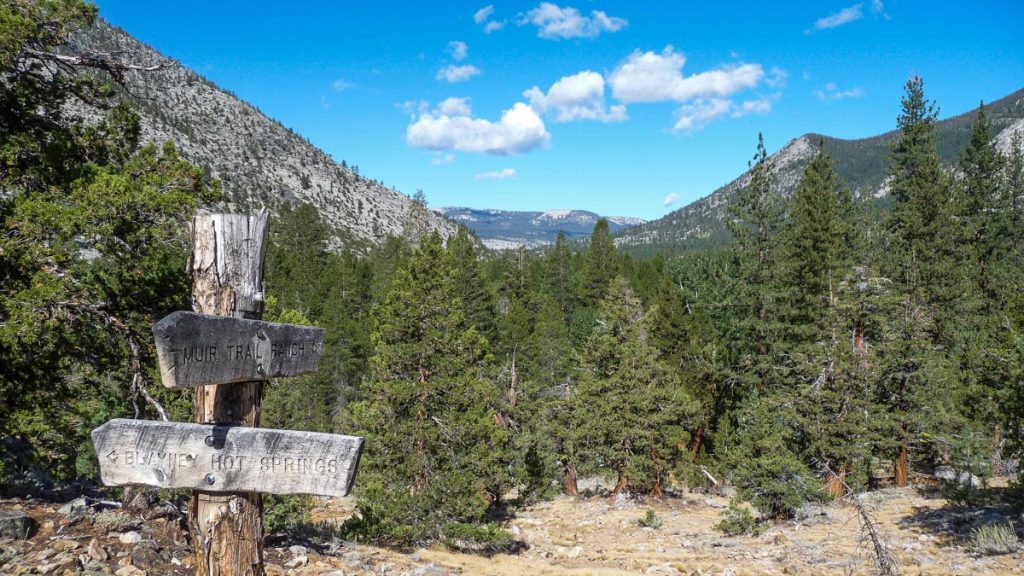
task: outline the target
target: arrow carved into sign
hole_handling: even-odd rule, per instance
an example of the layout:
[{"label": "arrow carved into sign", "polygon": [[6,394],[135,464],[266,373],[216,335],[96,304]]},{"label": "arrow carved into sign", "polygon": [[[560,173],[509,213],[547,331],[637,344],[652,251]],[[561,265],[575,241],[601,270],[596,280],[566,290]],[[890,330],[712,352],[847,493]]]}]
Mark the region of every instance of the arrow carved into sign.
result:
[{"label": "arrow carved into sign", "polygon": [[162,382],[166,387],[177,388],[241,382],[316,372],[319,366],[324,337],[324,329],[178,311],[168,315],[153,326]]}]

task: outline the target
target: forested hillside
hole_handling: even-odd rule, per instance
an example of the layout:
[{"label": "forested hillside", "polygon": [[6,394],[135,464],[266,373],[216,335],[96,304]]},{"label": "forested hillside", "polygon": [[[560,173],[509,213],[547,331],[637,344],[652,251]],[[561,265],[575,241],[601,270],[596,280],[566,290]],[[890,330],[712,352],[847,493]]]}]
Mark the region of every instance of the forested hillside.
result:
[{"label": "forested hillside", "polygon": [[[802,168],[791,168],[792,193],[779,201],[777,165],[758,140],[748,176],[730,197],[720,196],[732,242],[724,248],[642,259],[617,251],[607,220],[598,220],[584,249],[575,249],[563,234],[544,253],[519,250],[485,256],[465,228],[450,236],[424,230],[416,242],[398,230],[375,247],[337,245],[335,222],[311,200],[282,203],[273,219],[266,265],[267,320],[321,326],[327,331],[320,372],[268,385],[262,407],[262,426],[360,435],[367,439],[355,487],[357,513],[335,531],[347,540],[404,545],[435,543],[483,553],[518,549],[505,521],[513,508],[562,495],[623,494],[661,499],[692,489],[736,490],[719,530],[746,535],[795,516],[802,506],[890,485],[905,486],[948,466],[953,475],[943,495],[959,506],[978,506],[995,474],[1016,481],[1024,434],[1024,131],[1000,148],[985,108],[972,115],[969,137],[950,167],[940,152],[939,121],[921,78],[907,81],[890,150],[874,169],[885,173],[890,203],[881,218],[866,196],[853,194],[837,170],[848,162],[820,141],[807,140]],[[171,311],[190,309],[186,225],[197,209],[221,205],[224,184],[184,158],[172,143],[143,145],[140,115],[97,80],[144,73],[112,55],[71,56],[55,51],[96,18],[95,9],[70,0],[0,5],[0,189],[0,399],[0,494],[57,496],[67,490],[120,498],[123,492],[99,487],[89,431],[113,417],[188,420],[190,395],[159,386],[150,325]],[[311,498],[266,498],[270,532],[309,527]],[[99,124],[83,124],[64,114],[81,98],[105,112]],[[1020,501],[1019,483],[1005,492]],[[426,214],[422,201],[408,209]]]},{"label": "forested hillside", "polygon": [[[789,142],[772,155],[773,177],[773,196],[781,203],[795,192],[803,168],[813,158],[818,142],[823,142],[825,150],[833,159],[835,171],[841,184],[851,190],[854,196],[867,202],[872,209],[883,209],[889,202],[888,159],[891,145],[898,137],[898,132],[892,131],[877,136],[851,140],[841,139],[819,134],[807,134]],[[664,216],[617,234],[616,242],[619,247],[636,255],[651,256],[658,253],[675,254],[720,247],[732,240],[727,227],[728,213],[727,206],[733,201],[738,190],[749,183],[750,173],[746,172],[707,196]],[[1024,90],[1019,90],[986,106],[992,136],[1001,152],[1008,153],[1013,134],[1024,129]],[[958,158],[970,138],[976,110],[935,122],[936,147],[944,168],[956,171]]]}]

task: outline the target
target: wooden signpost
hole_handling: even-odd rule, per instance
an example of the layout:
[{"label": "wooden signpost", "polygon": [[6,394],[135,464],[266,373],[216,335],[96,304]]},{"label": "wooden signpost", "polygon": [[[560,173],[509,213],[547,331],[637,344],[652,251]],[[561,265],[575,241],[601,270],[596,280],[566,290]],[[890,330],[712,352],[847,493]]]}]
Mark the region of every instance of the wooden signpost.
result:
[{"label": "wooden signpost", "polygon": [[189,524],[198,576],[262,576],[262,493],[344,496],[350,493],[363,444],[362,437],[257,428],[265,379],[316,372],[325,338],[322,329],[261,321],[263,298],[263,262],[267,229],[267,212],[251,216],[224,214],[198,214],[192,222],[192,251],[188,267],[193,277],[193,304],[195,312],[174,312],[153,325],[162,383],[169,388],[192,388],[195,424],[115,419],[92,431],[103,483],[113,486],[134,485],[194,489],[189,509]]}]

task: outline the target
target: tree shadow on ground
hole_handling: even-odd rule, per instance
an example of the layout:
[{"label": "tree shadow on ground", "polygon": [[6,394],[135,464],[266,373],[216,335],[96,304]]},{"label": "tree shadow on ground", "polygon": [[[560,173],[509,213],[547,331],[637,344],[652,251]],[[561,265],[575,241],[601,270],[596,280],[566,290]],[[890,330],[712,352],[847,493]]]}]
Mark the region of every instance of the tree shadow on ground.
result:
[{"label": "tree shadow on ground", "polygon": [[[914,507],[914,513],[899,520],[898,524],[904,528],[914,529],[919,532],[931,534],[938,538],[938,542],[943,546],[964,545],[968,543],[972,529],[986,524],[1012,521],[1019,529],[1021,522],[1010,502],[1008,489],[1002,487],[979,489],[972,498],[970,505],[947,500],[945,505],[938,508],[922,507]],[[942,499],[948,495],[941,486],[920,486],[917,491],[924,497],[932,499]]]}]

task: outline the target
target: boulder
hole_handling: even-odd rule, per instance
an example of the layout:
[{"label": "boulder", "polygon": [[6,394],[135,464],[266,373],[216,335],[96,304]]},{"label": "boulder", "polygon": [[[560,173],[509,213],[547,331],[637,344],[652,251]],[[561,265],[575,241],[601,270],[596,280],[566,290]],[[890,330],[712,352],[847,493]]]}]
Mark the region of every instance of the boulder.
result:
[{"label": "boulder", "polygon": [[21,511],[0,511],[0,539],[11,538],[9,539],[24,540],[32,537],[36,531],[38,526],[36,521],[25,513]]},{"label": "boulder", "polygon": [[934,477],[944,482],[955,483],[965,487],[978,488],[982,487],[982,480],[977,476],[965,471],[959,471],[952,466],[944,465],[935,468],[933,472]]}]

